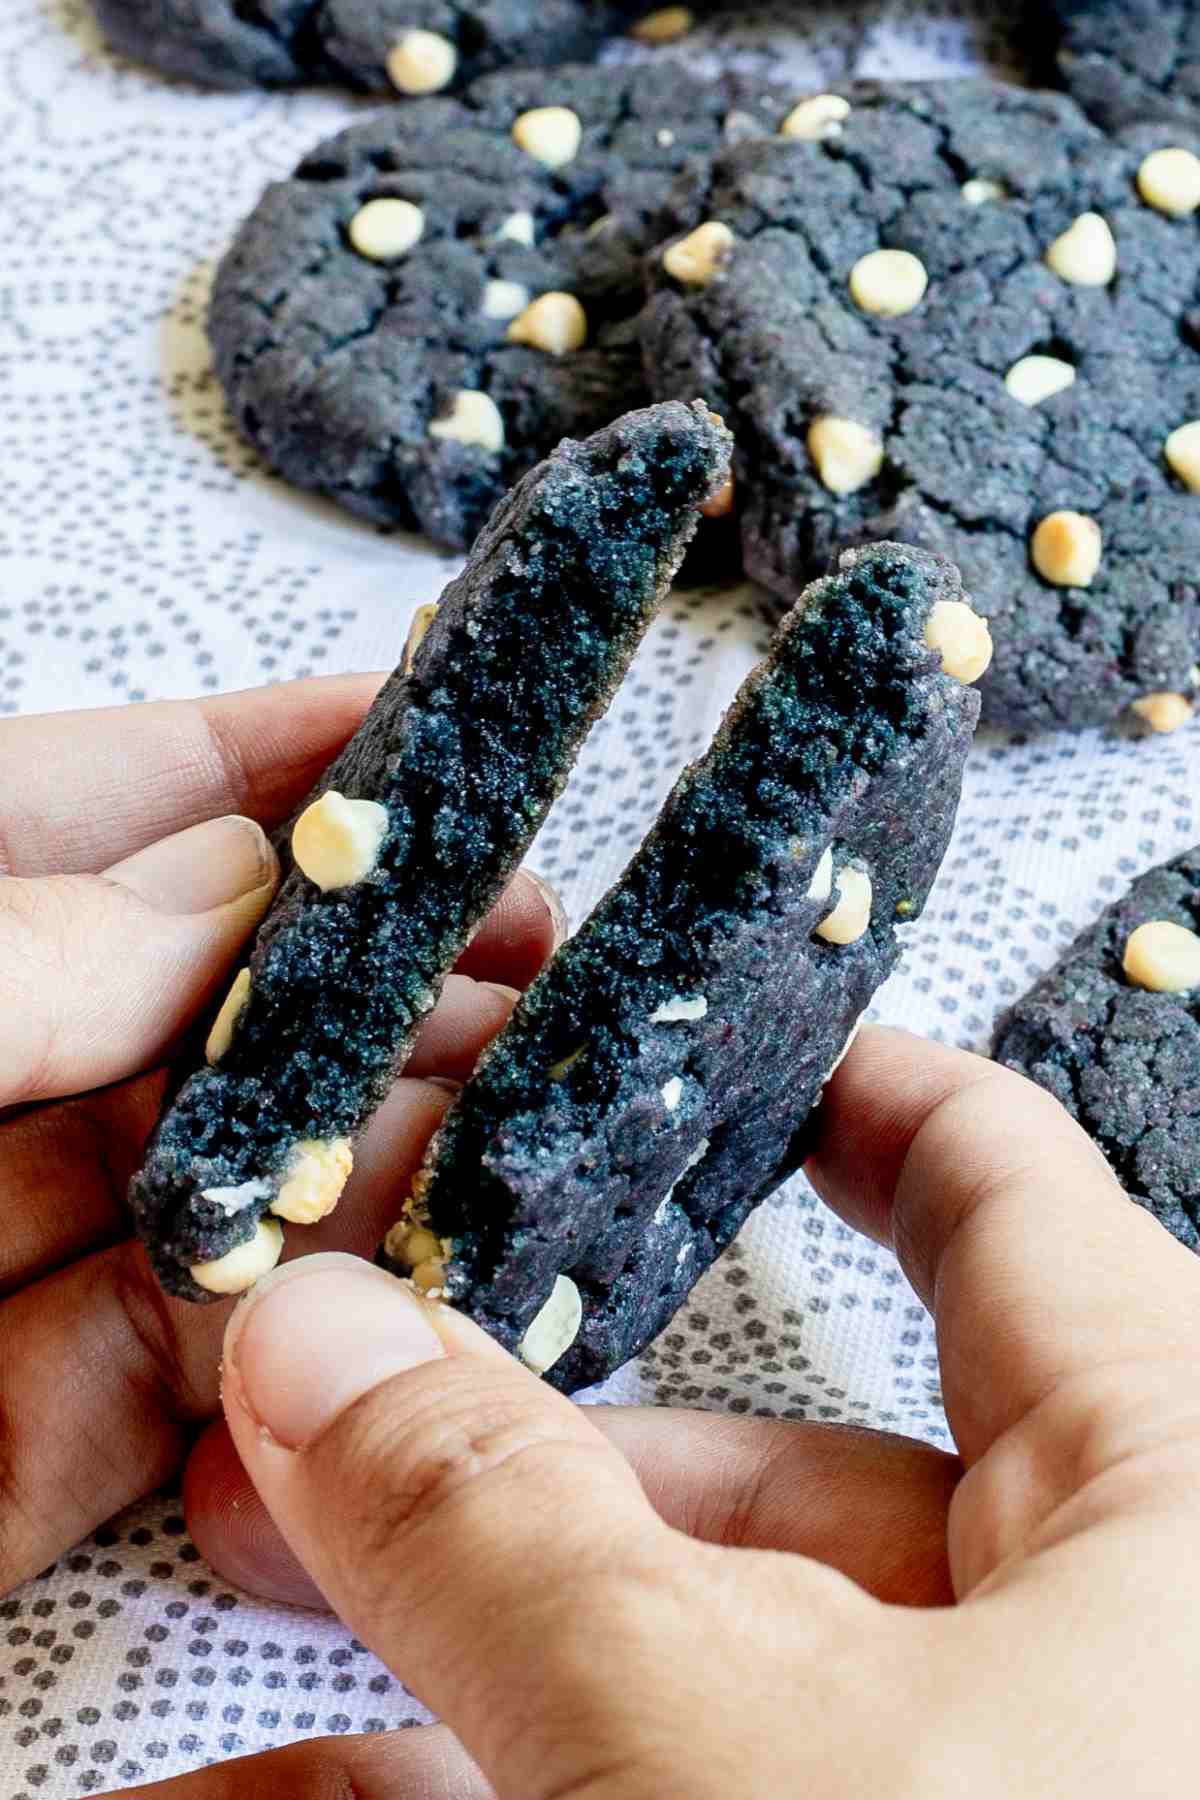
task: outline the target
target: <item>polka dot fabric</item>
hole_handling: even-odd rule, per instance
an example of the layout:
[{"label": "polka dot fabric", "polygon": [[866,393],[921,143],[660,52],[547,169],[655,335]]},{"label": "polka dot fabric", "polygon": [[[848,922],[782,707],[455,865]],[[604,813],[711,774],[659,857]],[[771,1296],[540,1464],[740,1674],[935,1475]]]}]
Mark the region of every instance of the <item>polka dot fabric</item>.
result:
[{"label": "polka dot fabric", "polygon": [[[202,326],[213,262],[267,180],[290,169],[310,145],[360,114],[359,104],[334,93],[208,95],[154,78],[105,54],[85,0],[9,0],[0,12],[0,115],[5,135],[5,284],[0,297],[0,451],[6,478],[0,529],[0,710],[9,713],[213,691],[320,670],[393,664],[415,605],[436,595],[456,564],[417,541],[381,535],[271,479],[231,431],[209,365]],[[424,1717],[414,1700],[345,1630],[320,1617],[266,1608],[220,1583],[188,1541],[174,1494],[135,1508],[0,1604],[0,1797],[48,1800],[138,1786],[209,1762],[320,1733],[381,1730]],[[961,817],[940,882],[874,1015],[951,1042],[985,1048],[994,1018],[1139,871],[1200,840],[1200,730],[1193,725],[1168,738],[1093,733],[1028,741],[982,737],[969,763]],[[841,1226],[798,1180],[765,1205],[653,1350],[598,1397],[885,1425],[947,1444],[931,1325],[890,1257]],[[560,887],[576,922],[621,869],[683,761],[697,753],[765,640],[752,594],[747,590],[678,593],[653,629],[615,706],[593,736],[530,861]],[[837,8],[839,25],[781,43],[766,14],[714,22],[687,50],[783,68],[799,94],[857,68],[877,76],[949,74],[1001,52],[979,0],[915,11],[892,4]]]}]

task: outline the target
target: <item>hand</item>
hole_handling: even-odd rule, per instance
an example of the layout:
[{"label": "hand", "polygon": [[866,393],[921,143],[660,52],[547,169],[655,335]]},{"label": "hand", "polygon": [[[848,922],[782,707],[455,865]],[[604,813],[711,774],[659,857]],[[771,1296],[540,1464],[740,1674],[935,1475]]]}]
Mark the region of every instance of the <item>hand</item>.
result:
[{"label": "hand", "polygon": [[[175,1472],[197,1427],[217,1412],[217,1362],[229,1305],[201,1308],[165,1300],[129,1232],[124,1196],[164,1090],[161,1065],[181,1033],[224,986],[273,893],[279,871],[263,830],[287,816],[360,721],[378,683],[374,677],[313,681],[206,701],[14,720],[0,726],[0,1175],[0,1590],[8,1589]],[[449,1094],[424,1076],[463,1077],[551,948],[555,928],[545,897],[520,877],[465,954],[389,1102],[379,1134],[368,1134],[342,1208],[317,1230],[291,1233],[291,1251],[336,1246],[370,1253]],[[379,1156],[381,1141],[404,1146],[393,1163]]]},{"label": "hand", "polygon": [[[386,1740],[312,1742],[146,1790],[145,1800],[241,1800],[282,1790],[301,1800],[351,1788],[364,1800],[636,1800],[804,1794],[807,1800],[1120,1799],[1191,1792],[1200,1749],[1195,1693],[1200,1682],[1200,1403],[1200,1275],[1195,1260],[1122,1195],[1098,1153],[1050,1098],[1017,1076],[971,1057],[878,1029],[864,1033],[830,1086],[811,1176],[842,1216],[895,1248],[936,1317],[946,1405],[963,1464],[896,1441],[765,1423],[577,1408],[538,1382],[458,1314],[420,1301],[379,1271],[333,1256],[275,1273],[238,1307],[225,1341],[225,1411],[235,1447],[288,1544],[341,1615],[448,1724]],[[268,1580],[284,1584],[286,1551],[277,1543]],[[209,1472],[232,1457],[215,1439]]]}]

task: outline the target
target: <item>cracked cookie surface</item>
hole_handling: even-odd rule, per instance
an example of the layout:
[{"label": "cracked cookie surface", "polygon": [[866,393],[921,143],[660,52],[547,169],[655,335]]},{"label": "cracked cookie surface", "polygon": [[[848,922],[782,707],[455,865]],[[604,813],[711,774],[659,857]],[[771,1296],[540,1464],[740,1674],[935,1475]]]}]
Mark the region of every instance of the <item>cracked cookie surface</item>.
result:
[{"label": "cracked cookie surface", "polygon": [[979,695],[945,670],[931,640],[946,606],[963,606],[957,572],[943,559],[892,544],[846,554],[840,572],[815,584],[781,628],[768,658],[742,688],[706,756],[684,773],[627,871],[533,985],[444,1120],[402,1221],[382,1252],[386,1265],[403,1274],[436,1242],[441,1290],[510,1348],[521,1351],[546,1307],[561,1315],[561,1280],[578,1293],[567,1343],[556,1335],[549,1380],[567,1390],[600,1381],[657,1335],[751,1211],[805,1160],[810,1115],[864,1008],[901,954],[897,928],[920,914],[950,836]]},{"label": "cracked cookie surface", "polygon": [[[1107,140],[1067,98],[974,81],[842,89],[850,110],[818,141],[746,141],[679,182],[674,233],[647,262],[655,292],[641,322],[650,377],[659,395],[703,393],[732,426],[742,542],[747,569],[785,603],[848,542],[895,536],[950,555],[993,633],[996,657],[981,685],[985,719],[1022,728],[1103,723],[1149,693],[1192,693],[1200,638],[1200,500],[1168,462],[1167,437],[1200,411],[1200,235],[1194,215],[1164,212],[1139,191],[1139,170],[1154,151],[1200,148],[1187,134],[1144,125]],[[724,226],[732,240],[703,286],[671,276],[671,251],[705,222]]]},{"label": "cracked cookie surface", "polygon": [[489,0],[91,0],[102,28],[114,49],[168,73],[214,87],[289,86],[318,82],[342,84],[370,92],[417,94],[454,89],[490,71],[516,64],[552,65],[594,55],[604,40],[650,9],[645,0]]},{"label": "cracked cookie surface", "polygon": [[[314,149],[289,180],[271,186],[222,261],[212,300],[210,334],[218,372],[239,428],[277,472],[377,523],[416,529],[453,548],[469,544],[509,485],[565,435],[583,436],[647,398],[633,318],[641,302],[640,258],[665,229],[661,201],[687,160],[705,158],[731,130],[774,130],[783,106],[756,93],[730,115],[736,88],[694,81],[678,69],[532,71],[486,78],[458,100],[428,100],[378,114]],[[556,336],[544,313],[548,298],[573,303],[573,328]]]},{"label": "cracked cookie surface", "polygon": [[605,709],[696,527],[699,506],[728,473],[729,439],[702,406],[667,404],[625,417],[584,443],[566,443],[515,488],[492,519],[429,623],[420,617],[400,666],[310,800],[277,839],[284,882],[208,1035],[206,1064],[188,1075],[156,1129],[129,1195],[134,1217],[164,1287],[188,1299],[243,1290],[279,1257],[283,1242],[278,1220],[310,1225],[332,1210],[351,1169],[354,1138],[386,1094],[452,963],[515,869],[561,786],[592,721]]},{"label": "cracked cookie surface", "polygon": [[1200,128],[1200,4],[1195,0],[1054,0],[1051,8],[1062,34],[1057,57],[1059,74],[1067,89],[1095,122],[1110,129],[1145,120],[1173,121]]},{"label": "cracked cookie surface", "polygon": [[[1061,1101],[1102,1150],[1125,1190],[1193,1250],[1200,1244],[1200,985],[1177,991],[1149,991],[1138,983],[1148,977],[1146,961],[1129,955],[1130,939],[1154,920],[1178,928],[1192,938],[1194,956],[1200,956],[1200,880],[1200,848],[1194,848],[1144,874],[1077,939],[1061,960],[1000,1020],[993,1053],[996,1060],[1031,1077]],[[1184,972],[1200,984],[1200,965]]]}]

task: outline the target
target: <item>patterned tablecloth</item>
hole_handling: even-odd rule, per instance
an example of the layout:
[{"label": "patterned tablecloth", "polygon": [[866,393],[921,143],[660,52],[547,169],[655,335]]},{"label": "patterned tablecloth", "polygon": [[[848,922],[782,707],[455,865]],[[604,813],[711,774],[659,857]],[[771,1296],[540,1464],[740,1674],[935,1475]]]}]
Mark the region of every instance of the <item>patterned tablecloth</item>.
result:
[{"label": "patterned tablecloth", "polygon": [[[454,565],[419,542],[381,536],[271,480],[230,432],[209,364],[202,323],[213,261],[264,183],[359,108],[343,94],[208,95],[160,81],[105,54],[83,0],[5,0],[0,16],[0,711],[128,702],[394,661],[414,605],[436,594]],[[176,1496],[164,1495],[122,1517],[0,1605],[0,1800],[51,1800],[137,1783],[312,1733],[381,1729],[422,1715],[404,1689],[336,1623],[259,1605],[216,1580],[187,1539]],[[995,1014],[1134,873],[1200,838],[1197,730],[1142,743],[1115,733],[980,742],[968,766],[963,810],[942,877],[875,1014],[958,1044],[984,1046]],[[798,1180],[764,1207],[654,1350],[608,1385],[609,1395],[762,1413],[884,1424],[946,1442],[930,1323],[891,1258],[839,1225]],[[705,742],[731,690],[763,646],[746,592],[679,595],[653,629],[614,711],[598,728],[533,857],[579,918],[627,859],[679,765]],[[952,74],[988,55],[986,30],[968,12],[910,15],[817,2],[838,27],[781,55],[746,23],[711,35],[805,91],[854,65],[865,73]]]}]

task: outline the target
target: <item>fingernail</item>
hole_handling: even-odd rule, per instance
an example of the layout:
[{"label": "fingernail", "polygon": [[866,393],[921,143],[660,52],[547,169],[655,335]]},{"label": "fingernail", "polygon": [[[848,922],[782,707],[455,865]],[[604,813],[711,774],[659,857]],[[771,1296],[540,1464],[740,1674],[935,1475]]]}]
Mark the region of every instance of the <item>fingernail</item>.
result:
[{"label": "fingernail", "polygon": [[278,866],[273,850],[261,828],[252,819],[231,815],[194,826],[150,845],[106,870],[106,878],[129,890],[160,913],[177,915],[204,913],[274,885]]},{"label": "fingernail", "polygon": [[563,903],[556,891],[547,881],[535,872],[526,868],[524,872],[544,900],[551,917],[553,928],[552,952],[558,950],[569,936],[569,923]]},{"label": "fingernail", "polygon": [[521,998],[520,990],[502,983],[490,981],[483,981],[479,985],[495,991],[505,999],[511,1008],[515,1006]]},{"label": "fingernail", "polygon": [[419,1299],[410,1287],[371,1264],[343,1253],[322,1253],[298,1259],[266,1276],[240,1303],[229,1322],[225,1335],[224,1372],[226,1390],[274,1441],[295,1450],[314,1439],[355,1401],[388,1379],[445,1354],[432,1320],[432,1303]]}]

